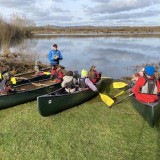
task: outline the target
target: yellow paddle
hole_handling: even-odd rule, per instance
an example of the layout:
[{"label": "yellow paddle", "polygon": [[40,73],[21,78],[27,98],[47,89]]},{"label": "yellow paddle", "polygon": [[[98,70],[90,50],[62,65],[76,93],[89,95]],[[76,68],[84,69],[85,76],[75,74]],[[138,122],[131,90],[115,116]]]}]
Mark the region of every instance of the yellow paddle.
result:
[{"label": "yellow paddle", "polygon": [[113,88],[122,88],[128,85],[129,84],[127,84],[123,82],[113,82]]},{"label": "yellow paddle", "polygon": [[0,72],[0,79],[2,79],[2,74]]},{"label": "yellow paddle", "polygon": [[126,89],[120,92],[113,97],[114,98],[118,97],[119,96],[125,92],[126,91],[130,89],[128,86]]},{"label": "yellow paddle", "polygon": [[50,75],[52,73],[48,72],[42,72],[46,75]]},{"label": "yellow paddle", "polygon": [[16,84],[17,80],[16,82],[16,77],[12,77],[11,80],[12,84]]},{"label": "yellow paddle", "polygon": [[98,92],[100,96],[102,101],[110,107],[114,102],[114,100],[108,96],[104,94]]}]

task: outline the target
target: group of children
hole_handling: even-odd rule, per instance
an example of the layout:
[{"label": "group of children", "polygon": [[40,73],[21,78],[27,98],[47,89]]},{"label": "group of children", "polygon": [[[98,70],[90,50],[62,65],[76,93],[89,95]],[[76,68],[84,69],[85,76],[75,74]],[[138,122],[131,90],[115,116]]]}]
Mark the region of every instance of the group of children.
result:
[{"label": "group of children", "polygon": [[51,79],[54,79],[55,82],[60,83],[63,88],[65,88],[65,91],[68,93],[74,93],[77,89],[80,90],[84,90],[88,88],[92,89],[93,91],[97,91],[97,89],[94,83],[97,83],[101,76],[101,73],[98,73],[95,66],[92,66],[88,73],[84,68],[81,72],[81,74],[79,77],[76,73],[75,75],[75,72],[69,71],[64,75],[62,71],[60,66],[59,65],[57,66],[52,66],[51,73]]}]

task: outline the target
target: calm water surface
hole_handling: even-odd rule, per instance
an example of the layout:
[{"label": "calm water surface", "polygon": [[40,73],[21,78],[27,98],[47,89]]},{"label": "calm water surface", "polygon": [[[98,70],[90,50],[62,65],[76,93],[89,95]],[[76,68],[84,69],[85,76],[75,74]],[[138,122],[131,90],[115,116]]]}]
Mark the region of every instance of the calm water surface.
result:
[{"label": "calm water surface", "polygon": [[56,38],[54,37],[52,38],[40,38],[28,39],[24,41],[24,43],[16,47],[17,50],[22,49],[27,52],[32,52],[44,63],[49,64],[47,57],[48,52],[52,49],[52,44],[57,43],[62,54],[64,58],[60,63],[66,67],[66,69],[77,70],[80,72],[81,69],[85,69],[89,70],[92,65],[97,65],[97,70],[102,71],[104,76],[109,76],[113,78],[119,78],[125,76],[131,76],[133,72],[133,66],[142,64],[146,63],[159,62],[160,60],[160,38],[134,38],[112,37],[80,37],[82,38],[74,37],[60,37]]}]

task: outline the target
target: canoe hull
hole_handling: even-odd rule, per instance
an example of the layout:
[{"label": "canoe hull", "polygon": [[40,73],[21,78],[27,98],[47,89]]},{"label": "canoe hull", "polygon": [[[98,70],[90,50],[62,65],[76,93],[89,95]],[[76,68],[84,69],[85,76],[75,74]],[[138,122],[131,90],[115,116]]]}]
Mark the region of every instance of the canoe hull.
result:
[{"label": "canoe hull", "polygon": [[11,107],[17,105],[31,101],[36,100],[37,97],[51,92],[61,87],[61,84],[59,83],[55,83],[57,84],[54,84],[47,86],[31,90],[21,92],[13,94],[5,95],[0,96],[0,109],[3,109]]},{"label": "canoe hull", "polygon": [[14,85],[18,86],[16,85],[26,84],[32,82],[37,82],[37,81],[50,79],[50,75],[44,75],[46,74],[43,75],[35,76],[31,78],[27,79],[25,79],[17,81],[18,82]]},{"label": "canoe hull", "polygon": [[[98,93],[93,91],[89,89],[85,91],[76,92],[72,94],[54,95],[47,95],[41,96],[37,98],[38,105],[38,109],[40,114],[45,117],[48,116],[55,114],[56,114],[63,111],[73,107],[81,104],[94,97],[94,96]],[[99,81],[99,83],[97,85],[98,90],[100,89],[101,85],[101,81]]]},{"label": "canoe hull", "polygon": [[145,121],[147,121],[150,126],[153,127],[154,127],[154,126],[159,119],[160,117],[160,98],[157,102],[153,103],[145,103],[135,100],[137,99],[133,96],[130,97],[130,98],[133,106],[139,114],[143,117]]}]

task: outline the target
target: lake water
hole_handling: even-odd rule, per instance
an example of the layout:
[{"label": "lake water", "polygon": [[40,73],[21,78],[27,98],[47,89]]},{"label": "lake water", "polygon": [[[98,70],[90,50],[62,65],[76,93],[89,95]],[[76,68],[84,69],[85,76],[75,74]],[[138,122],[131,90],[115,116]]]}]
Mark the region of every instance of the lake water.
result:
[{"label": "lake water", "polygon": [[24,40],[23,44],[16,46],[16,50],[20,49],[27,52],[31,52],[38,55],[39,59],[44,63],[49,64],[47,57],[48,52],[52,49],[52,44],[57,43],[62,54],[64,58],[60,64],[66,67],[66,69],[72,70],[76,70],[80,71],[82,69],[90,70],[89,69],[92,65],[96,65],[98,71],[102,71],[103,76],[109,76],[113,78],[119,78],[125,76],[131,76],[133,72],[133,66],[137,65],[141,65],[145,63],[154,63],[152,62],[158,63],[160,60],[160,38],[139,38],[109,37],[63,37],[38,38],[28,39]]}]

